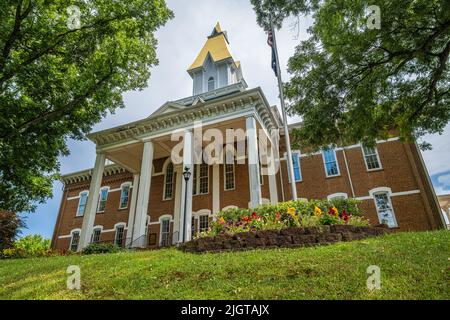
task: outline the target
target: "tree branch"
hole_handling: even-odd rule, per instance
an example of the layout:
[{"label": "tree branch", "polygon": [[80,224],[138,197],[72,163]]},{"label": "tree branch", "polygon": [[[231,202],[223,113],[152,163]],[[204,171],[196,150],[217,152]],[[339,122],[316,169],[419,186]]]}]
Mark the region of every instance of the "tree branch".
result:
[{"label": "tree branch", "polygon": [[19,133],[22,133],[27,130],[30,126],[47,121],[53,117],[67,113],[90,96],[109,79],[110,79],[114,72],[110,64],[109,72],[105,75],[99,80],[83,94],[76,97],[65,105],[59,108],[55,109],[49,108],[35,117],[20,124],[16,126],[6,134],[0,137],[3,140],[11,137]]}]

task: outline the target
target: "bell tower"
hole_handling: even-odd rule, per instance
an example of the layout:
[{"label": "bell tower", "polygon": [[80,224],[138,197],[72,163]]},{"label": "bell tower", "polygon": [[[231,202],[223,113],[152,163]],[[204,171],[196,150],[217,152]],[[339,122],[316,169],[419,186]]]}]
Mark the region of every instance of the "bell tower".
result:
[{"label": "bell tower", "polygon": [[232,55],[230,50],[228,37],[226,31],[222,31],[220,24],[219,25],[218,21],[211,33],[208,37],[203,47],[198,55],[187,71],[193,80],[193,95],[196,95],[240,82],[245,82],[242,75],[242,71],[240,62],[235,60]]}]

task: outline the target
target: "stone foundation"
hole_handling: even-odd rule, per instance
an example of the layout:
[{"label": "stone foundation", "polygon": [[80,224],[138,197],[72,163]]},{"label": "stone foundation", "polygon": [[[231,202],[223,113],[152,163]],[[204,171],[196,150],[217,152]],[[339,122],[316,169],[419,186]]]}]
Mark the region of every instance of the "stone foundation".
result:
[{"label": "stone foundation", "polygon": [[349,241],[363,239],[372,236],[376,236],[384,234],[390,230],[384,225],[373,227],[363,227],[348,225],[333,225],[331,226],[312,227],[302,228],[294,227],[278,230],[269,230],[239,233],[232,235],[220,235],[195,239],[179,247],[182,251],[199,253],[204,252],[237,251],[242,250],[260,248],[301,247],[319,245],[325,245],[341,241]]}]

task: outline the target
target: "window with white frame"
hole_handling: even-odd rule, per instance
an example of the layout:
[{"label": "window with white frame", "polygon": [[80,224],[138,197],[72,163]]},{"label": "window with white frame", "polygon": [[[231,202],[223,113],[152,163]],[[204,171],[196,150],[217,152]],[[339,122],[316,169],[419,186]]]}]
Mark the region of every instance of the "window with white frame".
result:
[{"label": "window with white frame", "polygon": [[109,188],[107,187],[101,189],[100,194],[98,206],[98,208],[97,212],[104,212],[106,207],[106,203],[107,201]]},{"label": "window with white frame", "polygon": [[209,216],[207,215],[200,215],[199,218],[199,231],[202,232],[207,231],[209,227]]},{"label": "window with white frame", "polygon": [[224,189],[227,190],[233,190],[235,187],[235,165],[234,163],[230,164],[225,163],[224,166]]},{"label": "window with white frame", "polygon": [[300,153],[298,152],[293,152],[292,155],[293,168],[295,181],[299,182],[300,181],[302,180],[300,162]]},{"label": "window with white frame", "polygon": [[80,195],[77,211],[76,216],[83,216],[85,212],[88,196],[88,192],[82,192]]},{"label": "window with white frame", "polygon": [[173,195],[174,175],[174,167],[172,162],[169,162],[166,168],[165,175],[164,194],[164,199],[166,200],[171,199]]},{"label": "window with white frame", "polygon": [[210,91],[214,90],[215,86],[215,84],[214,77],[210,77],[208,80],[208,91]]},{"label": "window with white frame", "polygon": [[367,170],[372,170],[379,169],[381,168],[381,164],[378,153],[376,147],[372,148],[373,147],[368,147],[363,145],[362,148],[365,162]]},{"label": "window with white frame", "polygon": [[121,189],[120,204],[119,208],[122,209],[123,209],[127,208],[129,199],[130,189],[131,186],[128,184],[124,184]]},{"label": "window with white frame", "polygon": [[168,218],[163,218],[161,221],[160,240],[161,247],[162,246],[166,246],[170,245],[169,241],[170,227],[170,218],[166,217]]},{"label": "window with white frame", "polygon": [[73,251],[77,251],[80,236],[80,232],[78,231],[73,231],[72,233],[70,245],[70,250]]},{"label": "window with white frame", "polygon": [[322,151],[323,160],[326,174],[327,178],[328,177],[338,176],[340,174],[337,160],[336,155],[335,149],[328,149]]},{"label": "window with white frame", "polygon": [[191,222],[191,237],[193,240],[196,235],[195,221],[195,217],[192,217]]},{"label": "window with white frame", "polygon": [[327,196],[327,200],[338,200],[336,199],[343,200],[348,199],[348,197],[347,193],[335,193]]},{"label": "window with white frame", "polygon": [[124,225],[117,225],[115,229],[115,240],[114,240],[116,245],[118,246],[122,246],[123,242],[124,234]]},{"label": "window with white frame", "polygon": [[194,166],[193,181],[193,194],[196,195],[207,194],[208,192],[209,180],[209,167],[207,164],[201,163],[203,164],[198,164]]},{"label": "window with white frame", "polygon": [[92,243],[98,243],[100,242],[101,232],[101,228],[94,228],[92,236]]},{"label": "window with white frame", "polygon": [[380,223],[387,224],[390,228],[397,227],[397,224],[390,197],[389,193],[386,191],[381,191],[373,194],[374,199]]}]

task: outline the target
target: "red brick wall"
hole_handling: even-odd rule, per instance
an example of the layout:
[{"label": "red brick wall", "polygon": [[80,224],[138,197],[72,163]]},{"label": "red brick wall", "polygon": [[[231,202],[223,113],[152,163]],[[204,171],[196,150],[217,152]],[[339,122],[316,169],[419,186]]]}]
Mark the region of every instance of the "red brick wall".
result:
[{"label": "red brick wall", "polygon": [[[391,199],[398,224],[401,230],[426,230],[434,228],[436,224],[427,199],[423,194],[432,192],[424,189],[424,185],[415,173],[414,169],[421,165],[414,158],[408,157],[407,150],[412,146],[403,144],[399,141],[383,142],[377,146],[382,166],[380,170],[367,172],[362,152],[360,147],[345,149],[356,197],[364,197],[369,195],[369,190],[378,187],[390,187],[393,193],[407,191],[420,190],[420,194],[414,194],[392,197]],[[301,165],[302,181],[297,183],[298,198],[324,198],[333,193],[344,192],[352,196],[348,175],[344,163],[343,151],[337,151],[337,158],[341,176],[326,178],[321,154],[301,157]],[[75,217],[79,199],[69,200],[63,200],[69,197],[78,196],[81,191],[89,189],[89,181],[66,186],[59,214],[55,228],[54,246],[60,248],[68,248],[70,239],[66,238],[58,239],[57,236],[69,235],[72,229],[81,228],[83,217]],[[163,200],[164,176],[161,172],[166,159],[155,159],[154,166],[156,175],[152,177],[150,192],[148,212],[151,218],[149,233],[156,233],[158,243],[160,225],[152,223],[158,223],[160,216],[168,214],[174,216],[176,176],[174,184],[173,197],[169,200]],[[248,164],[235,165],[235,190],[224,191],[224,175],[223,166],[219,165],[220,208],[232,205],[240,207],[247,207],[249,202],[249,191]],[[129,209],[119,210],[120,191],[109,193],[105,212],[96,214],[95,225],[102,225],[105,230],[114,228],[115,224],[119,222],[127,223]],[[211,166],[209,170],[209,192],[205,195],[198,195],[193,197],[193,212],[203,209],[212,209],[213,175]],[[102,186],[108,186],[112,189],[120,188],[121,183],[134,181],[131,173],[121,173],[104,177]],[[286,161],[281,161],[281,170],[277,176],[277,187],[279,200],[282,201],[281,174],[283,178],[284,199],[289,200],[291,196],[286,169]],[[379,224],[373,199],[363,200],[361,207],[373,224]],[[270,199],[268,176],[264,176],[264,182],[261,188],[262,197]],[[112,240],[115,232],[107,232],[101,234],[101,240]],[[173,222],[170,229],[173,230]],[[130,192],[130,202],[132,196]],[[283,149],[280,155],[284,153]]]}]

